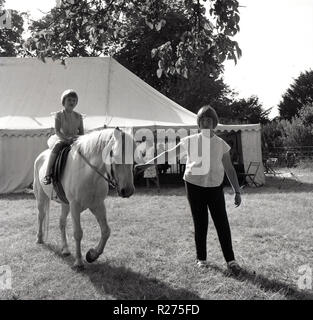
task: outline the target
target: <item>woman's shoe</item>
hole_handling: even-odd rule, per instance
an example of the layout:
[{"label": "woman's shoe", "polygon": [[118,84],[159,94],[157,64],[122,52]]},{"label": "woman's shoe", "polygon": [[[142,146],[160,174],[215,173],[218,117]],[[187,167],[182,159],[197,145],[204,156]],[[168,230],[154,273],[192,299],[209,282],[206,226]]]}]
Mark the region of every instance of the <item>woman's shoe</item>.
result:
[{"label": "woman's shoe", "polygon": [[44,185],[48,185],[51,184],[52,180],[51,175],[48,175],[44,177],[42,181]]},{"label": "woman's shoe", "polygon": [[233,260],[227,263],[227,265],[228,271],[232,274],[236,276],[240,275],[241,271],[242,273],[242,268],[240,266],[237,262],[236,260]]},{"label": "woman's shoe", "polygon": [[208,268],[208,264],[206,260],[200,260],[198,259],[194,262],[196,262],[196,266],[199,268]]}]

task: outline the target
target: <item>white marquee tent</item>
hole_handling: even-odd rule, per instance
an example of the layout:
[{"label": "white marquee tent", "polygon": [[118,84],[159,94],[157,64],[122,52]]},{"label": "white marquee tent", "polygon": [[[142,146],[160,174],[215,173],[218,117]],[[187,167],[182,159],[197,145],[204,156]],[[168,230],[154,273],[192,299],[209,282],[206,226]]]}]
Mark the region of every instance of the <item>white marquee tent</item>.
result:
[{"label": "white marquee tent", "polygon": [[[112,126],[140,128],[195,128],[196,122],[195,114],[183,108],[157,91],[121,65],[112,58],[68,58],[65,67],[58,61],[47,60],[46,64],[37,59],[29,58],[0,58],[0,193],[21,192],[32,183],[33,163],[38,154],[47,148],[47,138],[53,131],[54,120],[51,113],[61,109],[60,96],[65,89],[72,88],[78,93],[79,101],[76,110],[86,115],[84,119],[85,130],[89,130],[103,127],[103,125]],[[261,148],[260,125],[239,125],[233,126],[219,125],[219,131],[241,131],[243,156],[245,167],[249,165],[250,161],[262,161]],[[258,182],[264,183],[263,170],[259,170]]]}]

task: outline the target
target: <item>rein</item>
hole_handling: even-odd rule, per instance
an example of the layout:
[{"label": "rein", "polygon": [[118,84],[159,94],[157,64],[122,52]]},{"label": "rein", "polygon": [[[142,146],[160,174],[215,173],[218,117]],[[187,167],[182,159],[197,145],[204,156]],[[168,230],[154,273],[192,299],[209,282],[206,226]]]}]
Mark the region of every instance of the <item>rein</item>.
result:
[{"label": "rein", "polygon": [[[111,177],[113,178],[107,177],[101,173],[97,167],[91,164],[87,158],[79,151],[77,151],[78,153],[81,157],[86,163],[87,164],[97,173],[106,181],[107,181],[109,185],[113,188],[116,188],[117,186],[116,180],[114,178],[114,174],[112,166],[112,164],[110,165],[111,171]],[[110,151],[110,155],[111,157],[111,153]]]}]

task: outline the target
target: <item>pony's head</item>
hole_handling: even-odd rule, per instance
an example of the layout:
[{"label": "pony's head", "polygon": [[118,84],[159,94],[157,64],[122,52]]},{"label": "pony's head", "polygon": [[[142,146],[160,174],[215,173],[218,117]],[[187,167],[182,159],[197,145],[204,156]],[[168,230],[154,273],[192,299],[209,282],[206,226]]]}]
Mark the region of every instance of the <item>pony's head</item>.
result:
[{"label": "pony's head", "polygon": [[134,141],[132,136],[122,131],[118,128],[112,129],[106,129],[99,131],[95,131],[80,137],[77,141],[77,144],[80,152],[90,159],[93,157],[101,158],[102,165],[99,165],[98,169],[105,168],[104,174],[108,181],[116,187],[119,196],[124,197],[129,197],[133,194],[135,189],[133,181],[133,161],[132,157],[133,155],[132,151],[134,147]]},{"label": "pony's head", "polygon": [[119,196],[123,197],[127,197],[131,196],[134,192],[133,173],[133,153],[134,141],[132,137],[128,134],[122,131],[118,128],[115,128],[107,145],[103,150],[102,155],[103,160],[106,164],[111,178],[116,186]]}]

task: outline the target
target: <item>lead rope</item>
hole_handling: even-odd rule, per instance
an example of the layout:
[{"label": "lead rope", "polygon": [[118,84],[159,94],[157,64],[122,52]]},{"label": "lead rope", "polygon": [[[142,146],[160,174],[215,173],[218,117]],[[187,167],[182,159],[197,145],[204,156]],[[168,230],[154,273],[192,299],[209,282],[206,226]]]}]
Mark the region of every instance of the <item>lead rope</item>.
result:
[{"label": "lead rope", "polygon": [[[101,173],[98,169],[98,168],[91,164],[87,158],[79,151],[77,151],[78,153],[87,164],[97,173],[106,181],[107,181],[112,188],[116,188],[116,184],[115,181],[109,178],[108,178]],[[111,165],[111,176],[113,172],[112,164]],[[114,178],[114,175],[113,176]]]}]

